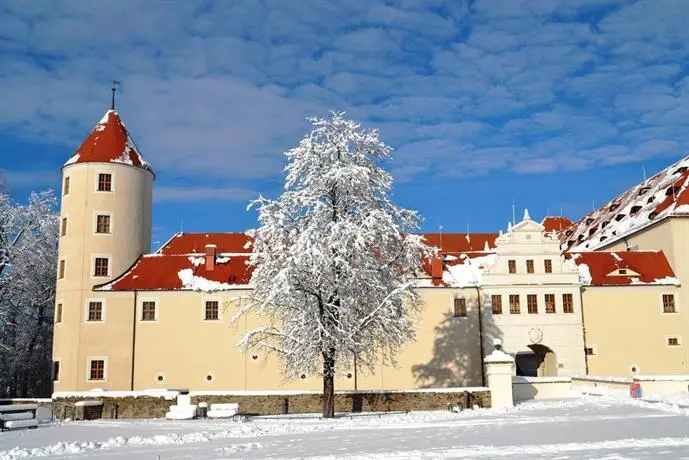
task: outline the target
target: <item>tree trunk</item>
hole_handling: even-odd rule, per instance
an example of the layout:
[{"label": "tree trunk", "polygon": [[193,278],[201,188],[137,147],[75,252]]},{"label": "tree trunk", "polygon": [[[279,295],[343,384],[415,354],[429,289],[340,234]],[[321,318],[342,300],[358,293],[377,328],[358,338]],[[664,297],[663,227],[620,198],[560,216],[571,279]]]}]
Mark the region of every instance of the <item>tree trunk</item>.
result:
[{"label": "tree trunk", "polygon": [[336,350],[331,349],[323,353],[323,409],[322,416],[325,418],[334,418],[335,410],[335,392],[334,385],[335,363],[334,355]]}]

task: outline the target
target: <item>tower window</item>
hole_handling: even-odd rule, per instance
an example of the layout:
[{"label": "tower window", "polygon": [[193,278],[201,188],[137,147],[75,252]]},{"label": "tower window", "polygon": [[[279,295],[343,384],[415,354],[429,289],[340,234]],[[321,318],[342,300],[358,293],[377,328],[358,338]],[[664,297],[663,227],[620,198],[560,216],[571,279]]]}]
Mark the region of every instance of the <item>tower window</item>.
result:
[{"label": "tower window", "polygon": [[205,317],[204,315],[205,320],[219,320],[219,301],[206,301],[205,304]]},{"label": "tower window", "polygon": [[94,276],[99,277],[104,277],[108,276],[109,270],[109,259],[104,257],[96,257],[94,267]]},{"label": "tower window", "polygon": [[495,314],[502,314],[502,296],[500,295],[493,295],[491,296],[492,306],[492,313]]},{"label": "tower window", "polygon": [[63,191],[63,196],[65,196],[69,194],[70,190],[70,177],[66,177],[64,178]]},{"label": "tower window", "polygon": [[98,176],[98,191],[104,191],[108,192],[112,191],[112,175],[108,173],[100,173]]},{"label": "tower window", "polygon": [[61,323],[62,321],[62,307],[63,307],[62,303],[58,303],[56,306],[55,313],[55,323]]},{"label": "tower window", "polygon": [[96,225],[96,233],[103,234],[107,234],[111,233],[111,219],[110,215],[98,215]]},{"label": "tower window", "polygon": [[548,259],[547,259],[545,260],[544,261],[544,269],[545,273],[552,273],[552,260]]},{"label": "tower window", "polygon": [[462,298],[455,298],[454,301],[454,317],[466,317],[467,315],[467,310],[466,299]]},{"label": "tower window", "polygon": [[93,301],[88,303],[88,312],[87,321],[103,321],[103,306],[102,302],[98,301]]},{"label": "tower window", "polygon": [[61,221],[60,234],[60,236],[64,236],[63,237],[67,235],[67,229],[68,221],[67,217],[63,217]]},{"label": "tower window", "polygon": [[516,261],[514,260],[508,260],[508,272],[512,274],[516,273]]},{"label": "tower window", "polygon": [[63,279],[65,276],[66,261],[63,259],[64,260],[60,260],[59,264],[58,273],[58,277],[59,279]]},{"label": "tower window", "polygon": [[59,379],[60,361],[55,360],[57,361],[53,361],[52,368],[52,380],[55,381],[59,381]]}]

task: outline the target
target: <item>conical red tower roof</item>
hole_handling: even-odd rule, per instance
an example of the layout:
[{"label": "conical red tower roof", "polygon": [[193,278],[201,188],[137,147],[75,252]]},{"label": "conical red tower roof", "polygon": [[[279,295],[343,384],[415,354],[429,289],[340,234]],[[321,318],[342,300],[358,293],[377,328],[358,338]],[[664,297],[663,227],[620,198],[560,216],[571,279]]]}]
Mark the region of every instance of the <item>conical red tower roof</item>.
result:
[{"label": "conical red tower roof", "polygon": [[79,163],[120,163],[142,168],[153,173],[152,167],[144,160],[130,136],[124,124],[115,110],[108,110],[74,154],[63,166]]}]

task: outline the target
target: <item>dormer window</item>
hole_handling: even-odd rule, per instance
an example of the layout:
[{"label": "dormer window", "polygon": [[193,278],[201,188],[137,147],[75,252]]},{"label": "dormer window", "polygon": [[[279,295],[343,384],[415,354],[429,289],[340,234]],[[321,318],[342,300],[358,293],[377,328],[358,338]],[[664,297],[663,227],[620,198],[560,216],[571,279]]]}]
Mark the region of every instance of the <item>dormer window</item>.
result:
[{"label": "dormer window", "polygon": [[619,269],[618,272],[619,275],[625,275],[627,274],[627,270],[625,269]]},{"label": "dormer window", "polygon": [[653,195],[652,195],[648,198],[647,203],[648,204],[652,203],[655,199],[655,196]]},{"label": "dormer window", "polygon": [[619,206],[619,204],[618,203],[614,203],[610,206],[609,210],[610,212],[614,212]]},{"label": "dormer window", "polygon": [[598,227],[594,227],[590,229],[588,233],[589,235],[590,236],[594,234],[596,232],[597,228]]},{"label": "dormer window", "polygon": [[681,174],[687,171],[688,167],[687,166],[684,166],[680,167],[673,172],[673,174]]},{"label": "dormer window", "polygon": [[630,213],[631,215],[635,215],[636,213],[642,209],[642,207],[638,205],[636,205],[631,208]]},{"label": "dormer window", "polygon": [[586,225],[590,225],[594,220],[593,218],[587,218],[585,222]]},{"label": "dormer window", "polygon": [[642,196],[647,193],[650,189],[650,187],[643,187],[639,189],[638,196]]},{"label": "dormer window", "polygon": [[675,195],[679,192],[680,188],[680,187],[679,187],[675,185],[668,187],[666,190],[666,196]]},{"label": "dormer window", "polygon": [[621,213],[615,216],[615,220],[619,222],[620,221],[625,217],[625,214]]},{"label": "dormer window", "polygon": [[609,221],[603,221],[601,225],[601,229],[602,229],[606,228],[609,224]]}]

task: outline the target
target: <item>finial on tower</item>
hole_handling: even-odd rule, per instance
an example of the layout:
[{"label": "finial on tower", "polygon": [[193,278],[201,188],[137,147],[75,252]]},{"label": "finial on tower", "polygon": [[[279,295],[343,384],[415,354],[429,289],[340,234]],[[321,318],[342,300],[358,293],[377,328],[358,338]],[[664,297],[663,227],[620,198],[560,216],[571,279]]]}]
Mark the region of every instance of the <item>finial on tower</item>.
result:
[{"label": "finial on tower", "polygon": [[121,85],[121,82],[117,80],[113,80],[111,89],[112,93],[111,106],[111,110],[115,110],[115,95],[117,88],[117,86]]}]

